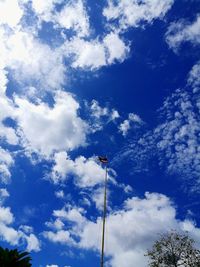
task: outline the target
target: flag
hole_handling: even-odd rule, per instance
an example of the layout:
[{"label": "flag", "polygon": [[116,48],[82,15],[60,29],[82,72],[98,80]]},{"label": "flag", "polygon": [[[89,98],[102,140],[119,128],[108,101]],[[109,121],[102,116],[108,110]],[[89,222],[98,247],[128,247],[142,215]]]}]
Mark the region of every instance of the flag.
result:
[{"label": "flag", "polygon": [[99,156],[98,158],[101,163],[108,163],[108,161],[107,157],[103,156]]}]

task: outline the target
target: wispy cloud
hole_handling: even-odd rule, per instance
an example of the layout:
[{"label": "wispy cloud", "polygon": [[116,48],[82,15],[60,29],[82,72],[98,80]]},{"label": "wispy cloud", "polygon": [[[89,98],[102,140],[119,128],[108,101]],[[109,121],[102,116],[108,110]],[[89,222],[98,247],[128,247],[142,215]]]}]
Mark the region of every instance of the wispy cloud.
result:
[{"label": "wispy cloud", "polygon": [[132,141],[119,155],[121,157],[129,158],[129,160],[134,161],[134,171],[144,171],[143,168],[146,165],[151,164],[152,159],[156,158],[159,165],[169,174],[175,174],[183,178],[185,182],[193,185],[190,189],[199,191],[200,152],[199,148],[200,124],[199,118],[200,114],[200,108],[199,103],[200,99],[199,88],[199,64],[196,64],[192,69],[188,77],[188,86],[183,89],[178,89],[170,96],[165,100],[161,109],[159,109],[160,123],[153,129],[146,132],[141,136]]},{"label": "wispy cloud", "polygon": [[196,45],[200,43],[200,15],[197,15],[197,16],[196,20],[191,23],[184,20],[181,20],[177,22],[172,22],[170,26],[169,25],[168,30],[166,34],[166,40],[170,48],[171,48],[175,51],[177,51],[183,42],[190,42],[194,45]]},{"label": "wispy cloud", "polygon": [[128,115],[128,119],[124,120],[119,126],[119,130],[122,134],[125,137],[130,129],[132,128],[136,128],[139,127],[144,124],[144,123],[140,117],[137,114],[131,113]]},{"label": "wispy cloud", "polygon": [[117,22],[117,26],[122,31],[130,27],[137,27],[143,24],[144,23],[151,23],[156,19],[162,19],[167,12],[172,6],[174,2],[174,0],[168,0],[166,1],[158,0],[132,1],[125,0],[119,1],[108,0],[108,6],[104,9],[103,13],[107,20],[111,23],[113,22],[113,27],[115,27],[115,23]]}]

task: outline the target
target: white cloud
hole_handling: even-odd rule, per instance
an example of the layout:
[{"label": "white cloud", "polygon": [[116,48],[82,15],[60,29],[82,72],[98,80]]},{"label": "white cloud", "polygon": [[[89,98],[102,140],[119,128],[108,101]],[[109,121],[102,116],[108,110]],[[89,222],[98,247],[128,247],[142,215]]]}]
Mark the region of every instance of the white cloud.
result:
[{"label": "white cloud", "polygon": [[74,1],[69,1],[63,8],[60,13],[56,14],[56,17],[54,17],[55,21],[59,24],[59,26],[68,30],[72,30],[76,32],[78,36],[87,36],[89,33],[89,20],[86,9],[85,10],[84,4],[82,0],[76,0]]},{"label": "white cloud", "polygon": [[[22,141],[22,145],[29,149],[42,155],[43,156],[49,157],[54,151],[58,151],[64,149],[68,150],[72,150],[80,146],[85,145],[86,137],[87,126],[85,122],[78,116],[79,105],[72,95],[66,92],[58,91],[55,96],[54,100],[55,102],[53,107],[49,107],[47,104],[43,103],[36,104],[32,103],[25,99],[20,98],[16,96],[15,99],[15,103],[17,104],[18,108],[16,112],[18,125],[18,132],[21,136]],[[30,120],[32,125],[30,128]]]},{"label": "white cloud", "polygon": [[0,188],[0,201],[1,201],[6,198],[10,196],[10,195],[7,190],[8,189],[2,188]]},{"label": "white cloud", "polygon": [[86,107],[89,109],[89,113],[91,118],[90,126],[90,130],[91,132],[95,132],[102,129],[107,123],[113,122],[120,117],[119,112],[115,109],[111,109],[108,107],[104,107],[100,106],[99,102],[93,99],[89,105]]},{"label": "white cloud", "polygon": [[93,99],[91,103],[91,107],[90,108],[92,112],[92,116],[99,118],[103,116],[108,116],[109,111],[107,107],[101,107],[98,102],[99,101],[97,101]]},{"label": "white cloud", "polygon": [[[200,100],[199,93],[194,94],[189,91],[177,90],[174,94],[165,101],[163,107],[163,114],[166,120],[155,129],[153,133],[154,142],[156,145],[160,160],[160,164],[165,166],[170,173],[177,173],[185,179],[189,179],[190,183],[193,183],[198,191],[198,180],[200,168],[199,143],[200,127],[200,123],[198,118],[200,113],[199,98]],[[166,159],[163,161],[162,159]]]},{"label": "white cloud", "polygon": [[182,20],[177,22],[171,23],[166,34],[166,40],[170,48],[172,48],[175,52],[183,42],[187,42],[188,41],[195,45],[200,43],[200,15],[198,15],[196,19],[193,23],[189,23],[185,21]]},{"label": "white cloud", "polygon": [[68,177],[70,175],[76,176],[75,177],[75,184],[79,187],[83,188],[88,187],[92,187],[96,185],[101,184],[104,180],[105,172],[103,168],[92,158],[86,159],[85,157],[81,156],[80,156],[74,160],[74,161],[70,159],[66,152],[60,152],[56,154],[55,155],[55,164],[52,169],[52,172],[50,177],[54,183],[64,182]]},{"label": "white cloud", "polygon": [[16,80],[19,82],[31,85],[31,83],[35,84],[34,83],[42,85],[42,88],[46,90],[53,89],[59,89],[64,82],[65,78],[65,67],[63,63],[62,52],[57,48],[53,49],[48,45],[41,42],[31,34],[24,31],[15,31],[14,34],[8,35],[4,41],[6,48],[5,52],[7,59],[5,60],[8,67],[14,72],[13,74]]},{"label": "white cloud", "polygon": [[14,164],[14,161],[11,155],[8,151],[3,149],[0,146],[0,168],[1,182],[6,183],[8,183],[10,179],[11,175],[9,168]]},{"label": "white cloud", "polygon": [[65,197],[64,191],[62,190],[58,190],[60,191],[56,191],[55,194],[56,197],[62,199]]},{"label": "white cloud", "polygon": [[36,0],[31,0],[33,9],[38,16],[43,16],[41,17],[45,20],[50,20],[51,18],[51,13],[54,9],[56,4],[62,3],[64,1],[62,0],[48,0],[44,1]]},{"label": "white cloud", "polygon": [[122,132],[122,135],[125,136],[126,136],[128,131],[130,128],[130,121],[129,120],[125,120],[124,122],[120,124],[119,129],[120,132]]},{"label": "white cloud", "polygon": [[114,109],[112,109],[111,118],[111,120],[114,120],[119,118],[120,116],[118,111]]},{"label": "white cloud", "polygon": [[70,41],[66,42],[65,46],[66,56],[71,54],[72,58],[72,67],[77,68],[82,68],[94,70],[98,69],[101,67],[109,65],[114,63],[117,61],[121,62],[125,60],[129,52],[129,46],[125,44],[123,40],[119,36],[117,33],[112,32],[106,35],[102,41],[100,41],[97,39],[88,41],[79,38],[75,38]]},{"label": "white cloud", "polygon": [[48,265],[45,267],[58,267],[60,266],[56,265],[52,264],[54,265]]},{"label": "white cloud", "polygon": [[[36,251],[36,252],[40,250],[40,243],[36,236],[32,233],[31,232],[29,236],[26,232],[27,232],[25,228],[19,226],[19,230],[15,230],[11,225],[14,221],[14,217],[9,207],[6,207],[0,206],[0,239],[7,242],[12,245],[18,245],[20,241],[26,242],[27,244],[27,248],[25,248],[29,251]],[[33,228],[28,227],[31,229]]]},{"label": "white cloud", "polygon": [[14,220],[13,215],[10,210],[10,208],[8,208],[0,207],[0,213],[1,223],[7,224],[11,224],[13,221]]},{"label": "white cloud", "polygon": [[8,198],[10,195],[8,191],[6,191],[8,190],[4,188],[0,188],[0,204],[2,204],[6,198]]},{"label": "white cloud", "polygon": [[129,46],[126,45],[122,39],[120,39],[119,35],[113,32],[109,33],[111,34],[106,35],[103,41],[105,46],[108,51],[108,53],[109,55],[107,60],[108,64],[112,64],[116,61],[123,62],[127,56],[130,50],[129,51]]},{"label": "white cloud", "polygon": [[118,155],[117,160],[131,160],[134,172],[149,171],[152,163],[152,158],[156,159],[161,168],[165,170],[168,175],[175,174],[181,179],[186,190],[199,191],[199,179],[200,163],[199,148],[200,124],[199,120],[200,112],[200,82],[199,78],[200,66],[198,61],[192,68],[188,75],[187,83],[185,88],[178,89],[164,101],[162,107],[158,110],[160,122],[155,128],[144,133],[142,137],[134,139],[132,143],[126,146]]},{"label": "white cloud", "polygon": [[12,101],[6,96],[7,82],[7,72],[1,69],[0,70],[0,104],[1,108],[0,119],[0,137],[4,139],[7,142],[14,145],[18,143],[18,139],[13,128],[5,126],[4,124],[4,120],[8,118],[14,118],[14,112],[15,110]]},{"label": "white cloud", "polygon": [[127,146],[123,152],[121,150],[119,157],[131,160],[134,167],[134,171],[140,171],[148,170],[148,166],[153,158],[156,159],[161,168],[165,170],[167,174],[173,175],[175,174],[182,179],[183,184],[187,189],[199,191],[200,154],[200,143],[199,139],[200,133],[200,123],[199,119],[200,113],[200,103],[199,78],[198,74],[199,70],[199,64],[197,63],[192,69],[188,77],[187,87],[183,89],[178,89],[164,101],[163,106],[158,111],[159,113],[160,123],[152,130],[145,132],[144,135],[137,140],[133,140],[132,144]]},{"label": "white cloud", "polygon": [[85,211],[81,208],[73,207],[70,206],[68,209],[64,208],[60,210],[54,210],[52,215],[60,219],[65,221],[69,221],[77,224],[78,225],[83,225],[85,222],[85,217],[83,216],[84,212]]},{"label": "white cloud", "polygon": [[7,226],[4,222],[3,224],[0,220],[0,239],[1,239],[11,244],[12,245],[17,245],[19,241],[19,234],[14,228]]},{"label": "white cloud", "polygon": [[[97,210],[102,211],[104,206],[104,187],[100,187],[97,189],[92,191],[91,198],[92,200],[95,204]],[[109,199],[110,194],[108,190],[107,192],[107,199],[110,200]],[[109,201],[107,202],[109,203]],[[108,208],[109,210],[109,207]]]},{"label": "white cloud", "polygon": [[[109,256],[107,263],[114,267],[131,267],[135,265],[146,267],[147,260],[144,256],[147,249],[151,246],[153,241],[157,238],[157,234],[174,229],[178,231],[183,231],[187,230],[192,237],[196,240],[199,240],[200,234],[200,229],[195,226],[194,222],[186,220],[176,220],[176,210],[169,198],[164,195],[156,193],[146,193],[144,198],[134,197],[126,200],[122,208],[116,211],[112,211],[108,214],[106,224],[106,255]],[[99,251],[100,243],[99,245],[101,224],[101,219],[99,218],[95,221],[91,221],[84,217],[84,211],[77,211],[77,208],[71,208],[67,210],[64,208],[60,210],[54,211],[54,215],[65,223],[65,227],[71,221],[74,223],[67,233],[67,238],[65,241],[64,237],[66,234],[64,230],[55,232],[49,232],[49,239],[54,242],[61,242],[69,246],[75,246],[83,249]],[[78,237],[78,241],[73,240],[74,235]],[[124,257],[129,260],[124,261]]]},{"label": "white cloud", "polygon": [[59,219],[61,218],[57,218],[54,222],[47,222],[44,224],[48,227],[53,229],[54,230],[62,230],[64,226],[64,223]]},{"label": "white cloud", "polygon": [[21,231],[27,234],[33,233],[33,227],[26,225],[21,225],[19,228]]},{"label": "white cloud", "polygon": [[[83,0],[68,1],[64,4],[64,2],[63,0],[48,0],[44,1],[36,0],[32,0],[32,6],[34,11],[37,15],[41,21],[53,22],[55,28],[62,28],[68,30],[72,30],[76,35],[81,37],[86,36],[90,33],[90,31],[89,18]],[[63,4],[65,5],[63,5],[60,11],[56,11],[56,5],[58,4]]]},{"label": "white cloud", "polygon": [[24,235],[24,237],[27,243],[27,251],[33,251],[37,252],[41,250],[40,243],[38,239],[35,235],[31,233],[30,235]]},{"label": "white cloud", "polygon": [[72,65],[72,67],[77,68],[86,68],[94,70],[106,65],[106,58],[104,46],[98,41],[97,40],[91,41],[86,41],[82,39],[76,38],[66,44],[66,53],[70,53],[75,56]]},{"label": "white cloud", "polygon": [[51,231],[45,231],[43,234],[45,238],[54,243],[67,244],[69,245],[74,243],[72,237],[71,239],[69,231],[65,230],[60,230],[56,232],[55,233]]},{"label": "white cloud", "polygon": [[[60,210],[54,210],[53,212],[53,216],[57,218],[56,219],[53,223],[51,222],[47,222],[46,225],[47,226],[53,229],[53,231],[44,231],[43,233],[44,237],[51,241],[52,242],[57,243],[61,243],[69,246],[70,245],[74,245],[75,243],[73,236],[78,234],[76,232],[78,228],[82,227],[82,225],[84,225],[86,221],[85,217],[83,216],[84,212],[85,211],[81,208],[74,207],[68,206],[70,207],[65,207]],[[71,226],[69,230],[65,230],[65,223],[73,223],[73,229],[71,232]]]},{"label": "white cloud", "polygon": [[197,62],[199,63],[195,64],[189,74],[188,80],[188,84],[192,86],[194,89],[194,93],[197,89],[198,91],[200,87],[200,62]]},{"label": "white cloud", "polygon": [[2,65],[0,69],[0,93],[1,97],[4,97],[5,99],[5,91],[6,93],[8,79],[7,78],[7,72],[3,69],[5,65],[4,66],[4,62],[1,62],[0,65]]},{"label": "white cloud", "polygon": [[23,12],[22,8],[20,8],[18,1],[19,0],[1,0],[0,3],[0,25],[2,24],[6,24],[12,28],[16,26],[17,26],[20,21],[21,17],[22,19]]},{"label": "white cloud", "polygon": [[126,136],[129,130],[133,127],[142,125],[143,123],[142,119],[136,114],[132,113],[131,112],[128,116],[128,119],[124,120],[119,126],[119,131],[123,134],[121,135]]},{"label": "white cloud", "polygon": [[116,21],[118,21],[119,27],[121,30],[126,29],[129,27],[135,27],[140,26],[141,23],[145,22],[150,23],[155,19],[159,18],[160,19],[164,17],[164,16],[174,3],[174,0],[168,0],[164,1],[160,0],[145,0],[141,1],[133,0],[122,0],[120,1],[108,0],[108,6],[104,9],[103,14],[109,22]]},{"label": "white cloud", "polygon": [[92,113],[91,114],[92,116],[98,118],[96,119],[100,119],[100,118],[105,116],[108,117],[109,121],[112,120],[114,120],[120,117],[118,111],[114,109],[111,110],[107,107],[101,107],[98,101],[97,101],[93,99],[91,102],[91,104],[90,108]]},{"label": "white cloud", "polygon": [[[173,229],[181,230],[182,226],[176,218],[175,219],[176,212],[169,199],[163,195],[146,193],[146,198],[142,199],[135,197],[126,201],[123,210],[120,210],[109,215],[107,219],[107,230],[106,249],[107,255],[111,256],[112,258],[110,262],[111,266],[118,267],[138,265],[141,266],[146,266],[147,260],[144,256],[146,250],[152,243],[154,239],[156,239],[158,233]],[[99,227],[100,221],[96,223],[90,222],[86,225],[81,233],[81,238],[80,245],[85,248],[92,248],[96,250],[99,250],[97,239],[99,238],[92,238]],[[197,230],[199,237],[200,230]],[[123,260],[128,257],[127,261]]]}]

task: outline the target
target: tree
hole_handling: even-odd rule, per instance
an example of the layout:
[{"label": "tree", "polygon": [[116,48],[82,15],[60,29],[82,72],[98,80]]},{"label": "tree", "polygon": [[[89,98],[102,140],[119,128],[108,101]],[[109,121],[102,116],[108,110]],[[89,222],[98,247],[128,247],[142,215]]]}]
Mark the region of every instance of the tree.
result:
[{"label": "tree", "polygon": [[174,231],[170,232],[171,233],[161,235],[159,240],[154,243],[152,249],[147,251],[147,255],[144,255],[149,257],[149,266],[152,267],[200,267],[200,251],[194,247],[194,240],[190,238],[187,234],[180,234]]},{"label": "tree", "polygon": [[7,249],[7,248],[5,249],[1,247],[0,248],[0,266],[3,267],[30,267],[32,266],[31,261],[31,257],[30,257],[28,252],[20,252],[16,249],[12,250]]}]

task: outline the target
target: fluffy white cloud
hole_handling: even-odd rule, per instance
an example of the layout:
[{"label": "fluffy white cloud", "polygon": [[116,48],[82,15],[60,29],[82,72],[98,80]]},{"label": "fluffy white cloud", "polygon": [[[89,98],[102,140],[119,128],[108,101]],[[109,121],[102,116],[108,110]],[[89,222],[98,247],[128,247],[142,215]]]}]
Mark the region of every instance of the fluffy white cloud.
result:
[{"label": "fluffy white cloud", "polygon": [[98,39],[87,41],[83,39],[77,38],[72,39],[70,42],[66,42],[65,47],[66,55],[72,55],[72,67],[77,68],[84,68],[94,70],[104,66],[112,64],[116,61],[122,62],[127,57],[129,50],[129,46],[125,44],[123,40],[119,36],[117,33],[111,32],[110,34],[106,35],[104,39],[100,42]]},{"label": "fluffy white cloud", "polygon": [[62,210],[54,210],[52,215],[61,220],[68,221],[78,224],[76,225],[82,225],[84,224],[86,219],[85,218],[83,215],[84,214],[84,210],[81,208],[73,207],[69,206],[69,207],[61,209]]},{"label": "fluffy white cloud", "polygon": [[27,251],[33,251],[37,252],[40,251],[41,247],[40,248],[40,243],[37,237],[32,233],[29,235],[24,235],[24,237],[27,243]]},{"label": "fluffy white cloud", "polygon": [[[147,261],[144,256],[146,250],[152,243],[155,239],[158,233],[167,231],[172,229],[182,230],[182,226],[176,218],[175,219],[176,212],[170,201],[166,196],[158,194],[152,194],[146,193],[144,199],[142,199],[135,197],[126,201],[123,210],[120,210],[109,215],[107,219],[107,228],[106,251],[107,255],[111,256],[112,258],[110,262],[111,266],[120,267],[137,265],[146,267]],[[96,223],[90,222],[85,226],[81,233],[81,238],[80,245],[84,248],[92,248],[98,251],[98,237],[94,239],[95,233],[100,226],[100,222],[99,219]],[[195,229],[198,233],[198,238],[200,234],[200,229]],[[125,257],[128,261],[123,261]]]},{"label": "fluffy white cloud", "polygon": [[0,188],[0,205],[3,203],[6,198],[10,196],[9,191],[8,193],[7,189],[3,188]]},{"label": "fluffy white cloud", "polygon": [[60,27],[70,30],[70,29],[76,32],[78,36],[87,36],[89,33],[89,20],[86,9],[85,10],[84,4],[82,0],[76,0],[74,1],[69,1],[63,8],[60,13],[58,13],[54,19],[58,23]]},{"label": "fluffy white cloud", "polygon": [[52,264],[54,265],[48,265],[45,267],[58,267],[60,266],[56,265]]},{"label": "fluffy white cloud", "polygon": [[10,208],[8,208],[0,207],[0,213],[1,223],[10,224],[13,222],[14,218],[13,219],[13,214],[11,213]]},{"label": "fluffy white cloud", "polygon": [[14,228],[7,226],[4,222],[3,224],[0,220],[0,239],[9,243],[12,245],[17,245],[19,241],[19,234]]},{"label": "fluffy white cloud", "polygon": [[91,41],[86,41],[82,39],[76,38],[69,42],[68,44],[67,42],[66,53],[70,53],[75,56],[72,65],[72,67],[77,68],[88,68],[94,70],[106,65],[106,58],[104,46],[98,41],[97,40]]},{"label": "fluffy white cloud", "polygon": [[142,125],[143,123],[142,119],[136,114],[132,113],[131,112],[128,116],[128,119],[124,120],[119,126],[119,131],[123,134],[121,135],[126,136],[129,130],[133,127]]},{"label": "fluffy white cloud", "polygon": [[[17,104],[18,108],[16,112],[18,125],[19,127],[18,131],[21,136],[22,141],[22,145],[29,149],[42,155],[48,157],[55,151],[58,151],[63,149],[67,150],[71,150],[85,144],[86,138],[87,125],[78,115],[79,105],[72,95],[66,92],[58,91],[55,96],[54,100],[55,102],[53,107],[49,107],[47,104],[43,103],[35,104],[28,101],[28,100],[17,97],[15,97],[15,103]],[[30,120],[31,122],[31,128],[30,125]]]},{"label": "fluffy white cloud", "polygon": [[38,84],[42,85],[43,89],[49,90],[50,89],[59,89],[63,83],[65,78],[65,67],[63,63],[62,52],[58,48],[53,49],[48,45],[41,42],[31,34],[27,32],[23,31],[16,31],[12,34],[10,34],[4,39],[4,43],[6,47],[4,51],[6,58],[5,62],[6,66],[10,68],[13,72],[15,79],[19,82],[31,85],[31,83]]},{"label": "fluffy white cloud", "polygon": [[46,222],[45,225],[50,228],[54,230],[58,230],[56,231],[61,230],[64,228],[64,224],[59,217],[53,222]]},{"label": "fluffy white cloud", "polygon": [[70,236],[70,235],[69,231],[65,230],[60,230],[56,232],[49,231],[45,231],[43,234],[45,238],[52,242],[57,243],[63,244],[67,244],[69,245],[74,243],[73,239]]},{"label": "fluffy white cloud", "polygon": [[[90,30],[89,19],[86,8],[85,9],[84,1],[80,0],[71,1],[67,1],[65,4],[63,0],[50,0],[44,1],[36,0],[32,0],[32,6],[34,11],[42,22],[42,20],[49,22],[52,22],[56,28],[62,28],[68,30],[72,30],[76,35],[81,36],[86,36],[89,34]],[[60,11],[56,11],[56,5],[59,4],[64,4]]]},{"label": "fluffy white cloud", "polygon": [[185,21],[182,20],[177,22],[171,23],[166,34],[166,40],[170,48],[174,49],[176,51],[183,42],[187,42],[188,41],[195,45],[200,43],[200,15],[198,15],[196,19],[193,23],[189,23]]},{"label": "fluffy white cloud", "polygon": [[52,172],[50,177],[54,183],[64,182],[67,178],[70,174],[71,175],[75,176],[75,184],[79,187],[92,187],[96,185],[101,184],[104,180],[105,172],[103,168],[92,158],[86,159],[85,157],[81,156],[80,156],[74,160],[74,161],[70,159],[66,152],[60,152],[55,154],[55,164],[52,169]]},{"label": "fluffy white cloud", "polygon": [[33,9],[38,16],[43,16],[41,17],[45,20],[47,20],[51,19],[51,13],[55,7],[55,5],[63,2],[63,0],[48,0],[44,1],[36,0],[31,0]]},{"label": "fluffy white cloud", "polygon": [[0,206],[0,239],[7,242],[12,245],[17,245],[21,241],[26,242],[28,251],[36,251],[36,252],[40,250],[40,243],[37,237],[32,233],[31,232],[28,236],[26,229],[22,227],[19,228],[19,230],[15,230],[11,225],[14,221],[14,217],[9,207],[6,207]]},{"label": "fluffy white cloud", "polygon": [[21,17],[22,19],[23,12],[22,8],[19,5],[19,4],[18,0],[2,0],[4,1],[0,1],[0,25],[2,24],[6,24],[10,27],[12,28],[16,26],[20,21]]},{"label": "fluffy white cloud", "polygon": [[145,22],[150,23],[155,19],[159,18],[163,18],[164,16],[174,3],[174,0],[168,0],[164,1],[160,0],[144,0],[140,1],[134,0],[118,0],[116,1],[112,0],[108,0],[108,6],[104,9],[103,13],[105,17],[106,17],[108,21],[118,21],[121,30],[126,29],[129,27],[136,27],[140,25],[141,23]]},{"label": "fluffy white cloud", "polygon": [[[70,207],[64,207],[60,210],[54,210],[53,212],[53,216],[57,219],[53,222],[46,222],[46,226],[47,226],[53,229],[52,230],[43,232],[44,237],[51,241],[52,242],[57,243],[61,243],[67,245],[73,245],[75,244],[75,240],[73,238],[74,235],[77,235],[76,231],[84,225],[86,221],[86,219],[84,216],[84,210],[81,208],[74,207],[68,206]],[[65,223],[72,223],[74,227],[67,229],[65,229],[66,227]]]},{"label": "fluffy white cloud", "polygon": [[122,39],[120,39],[119,35],[113,32],[109,33],[111,34],[106,35],[103,41],[106,49],[107,49],[109,55],[107,59],[108,64],[111,64],[115,62],[116,61],[123,62],[127,56],[129,52],[129,48]]},{"label": "fluffy white cloud", "polygon": [[0,168],[1,182],[6,183],[8,183],[10,179],[11,175],[9,168],[14,164],[14,161],[11,155],[8,151],[3,149],[0,146]]},{"label": "fluffy white cloud", "polygon": [[[153,241],[157,238],[157,234],[160,233],[175,229],[179,231],[188,231],[191,236],[197,240],[200,238],[200,229],[196,227],[193,222],[186,220],[181,221],[176,219],[176,211],[170,199],[164,195],[155,193],[146,193],[144,198],[135,197],[128,199],[124,202],[123,208],[116,211],[112,211],[107,215],[106,230],[106,254],[110,259],[108,258],[109,266],[120,267],[137,265],[142,267],[146,267],[147,260],[144,256],[147,249],[151,246]],[[55,242],[61,242],[84,249],[89,249],[99,251],[100,246],[99,241],[101,225],[101,219],[99,218],[95,221],[91,221],[86,218],[82,210],[77,210],[77,208],[71,208],[67,210],[64,208],[60,210],[54,211],[54,216],[62,220],[65,225],[63,228],[70,222],[74,223],[67,233],[68,238],[63,240],[65,234],[65,229],[62,235],[60,230],[56,232],[49,232],[51,234],[49,239]],[[74,234],[80,241],[73,240]],[[56,236],[57,238],[59,233],[59,240],[54,238]],[[125,257],[127,260],[123,261]]]}]

